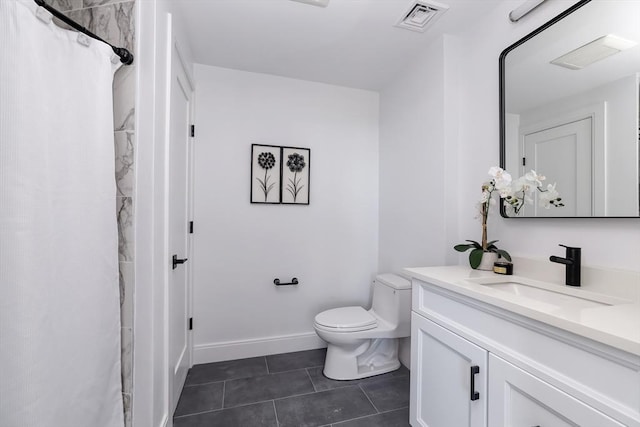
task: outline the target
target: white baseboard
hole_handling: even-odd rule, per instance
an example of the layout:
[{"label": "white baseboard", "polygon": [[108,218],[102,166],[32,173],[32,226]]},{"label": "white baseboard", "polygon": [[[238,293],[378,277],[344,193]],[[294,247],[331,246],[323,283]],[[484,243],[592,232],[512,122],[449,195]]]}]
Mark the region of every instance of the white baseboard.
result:
[{"label": "white baseboard", "polygon": [[232,341],[195,345],[193,353],[193,363],[198,364],[260,356],[322,348],[326,347],[326,343],[318,337],[315,332],[308,333],[276,336],[255,339]]}]

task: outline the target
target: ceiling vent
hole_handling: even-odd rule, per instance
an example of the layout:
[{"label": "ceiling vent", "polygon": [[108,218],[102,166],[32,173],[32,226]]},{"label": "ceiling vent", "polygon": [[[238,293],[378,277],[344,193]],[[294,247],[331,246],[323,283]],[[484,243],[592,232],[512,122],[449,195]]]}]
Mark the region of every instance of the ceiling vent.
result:
[{"label": "ceiling vent", "polygon": [[636,45],[638,43],[613,35],[606,35],[592,41],[582,46],[551,61],[551,63],[560,66],[573,70],[580,70],[592,64]]},{"label": "ceiling vent", "polygon": [[427,2],[423,1],[419,1],[414,3],[398,22],[395,26],[419,32],[423,32],[427,29],[428,25],[432,25],[443,13],[447,11],[449,7],[445,5],[431,1]]}]

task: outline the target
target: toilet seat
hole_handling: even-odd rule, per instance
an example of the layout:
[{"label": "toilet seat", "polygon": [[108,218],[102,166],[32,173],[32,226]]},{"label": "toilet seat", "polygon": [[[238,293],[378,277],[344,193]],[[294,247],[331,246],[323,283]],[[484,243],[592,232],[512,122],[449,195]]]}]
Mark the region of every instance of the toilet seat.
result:
[{"label": "toilet seat", "polygon": [[377,326],[377,321],[375,317],[361,307],[356,306],[344,307],[328,310],[320,313],[315,317],[315,326],[323,329],[332,330],[340,332],[351,332],[362,331],[372,329]]}]

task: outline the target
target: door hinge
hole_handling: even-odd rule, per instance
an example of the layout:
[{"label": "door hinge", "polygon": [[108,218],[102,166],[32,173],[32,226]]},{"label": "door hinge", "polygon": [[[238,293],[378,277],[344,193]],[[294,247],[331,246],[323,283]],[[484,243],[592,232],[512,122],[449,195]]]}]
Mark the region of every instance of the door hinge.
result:
[{"label": "door hinge", "polygon": [[191,137],[195,137],[195,125],[191,125],[190,128],[190,135]]},{"label": "door hinge", "polygon": [[522,159],[522,166],[526,166],[526,159],[524,156]]},{"label": "door hinge", "polygon": [[193,317],[189,318],[188,326],[188,330],[193,330],[193,318],[191,318]]},{"label": "door hinge", "polygon": [[195,222],[191,221],[189,223],[189,234],[193,234],[194,232],[194,223]]}]

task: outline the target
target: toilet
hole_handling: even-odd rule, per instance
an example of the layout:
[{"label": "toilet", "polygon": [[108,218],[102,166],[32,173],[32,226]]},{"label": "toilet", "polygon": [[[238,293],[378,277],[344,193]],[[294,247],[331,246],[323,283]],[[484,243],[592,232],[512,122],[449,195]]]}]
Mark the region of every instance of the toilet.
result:
[{"label": "toilet", "polygon": [[338,380],[352,380],[381,374],[395,370],[401,366],[398,357],[398,338],[410,336],[411,282],[403,277],[393,274],[381,274],[375,277],[373,288],[373,300],[371,309],[367,310],[358,306],[341,307],[324,311],[315,316],[314,327],[319,337],[328,343],[323,374],[328,378]]}]

